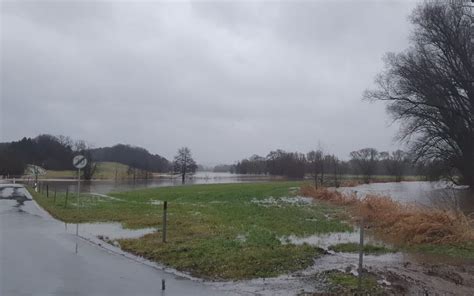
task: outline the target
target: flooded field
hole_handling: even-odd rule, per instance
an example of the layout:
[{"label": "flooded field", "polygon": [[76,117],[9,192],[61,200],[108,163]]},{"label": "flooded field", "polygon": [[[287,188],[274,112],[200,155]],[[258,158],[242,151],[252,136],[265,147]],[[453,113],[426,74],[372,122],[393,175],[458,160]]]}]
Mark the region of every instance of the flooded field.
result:
[{"label": "flooded field", "polygon": [[[177,186],[181,185],[181,178],[164,177],[160,178],[133,180],[103,180],[81,181],[81,192],[85,192],[105,194],[112,192],[128,191],[140,189],[170,186]],[[274,177],[258,175],[243,175],[227,173],[201,172],[197,172],[196,174],[186,181],[186,185],[199,184],[241,183],[252,182],[262,182],[282,179],[278,177]],[[55,188],[59,191],[66,191],[66,187],[71,192],[75,192],[77,189],[77,181],[73,180],[56,179],[50,180],[40,180],[40,183],[44,184],[48,184],[51,188]]]},{"label": "flooded field", "polygon": [[421,205],[461,209],[464,212],[468,214],[474,212],[474,192],[470,191],[466,188],[453,186],[451,183],[443,182],[430,182],[414,181],[412,182],[404,182],[374,183],[361,185],[354,187],[341,188],[340,191],[347,193],[355,192],[359,197],[363,197],[368,194],[376,194],[390,197],[395,200],[402,202],[409,202]]},{"label": "flooded field", "polygon": [[[453,208],[459,209],[468,214],[474,212],[474,193],[466,188],[455,186],[451,183],[443,182],[409,181],[411,182],[393,182],[365,184],[353,187],[345,187],[337,189],[345,193],[356,193],[359,197],[363,197],[368,194],[374,194],[388,196],[397,201],[415,203],[420,205]],[[102,194],[106,194],[112,192],[129,191],[139,189],[181,185],[181,180],[178,178],[157,178],[145,180],[103,180],[81,181],[81,192]],[[243,175],[227,173],[199,172],[187,181],[187,185],[198,184],[244,183],[253,182],[265,182],[278,180],[282,178],[258,175]],[[77,182],[73,180],[64,180],[58,179],[39,181],[44,185],[48,184],[52,190],[63,191],[67,189],[71,192],[77,191]]]},{"label": "flooded field", "polygon": [[[304,237],[290,236],[279,239],[284,243],[289,243],[301,245],[302,244],[307,244],[321,248],[325,249],[327,251],[330,246],[345,243],[359,243],[360,235],[359,229],[355,229],[354,231],[350,232],[337,232],[326,234],[320,234]],[[381,241],[377,240],[370,236],[365,236],[365,244],[381,245],[383,244]]]},{"label": "flooded field", "polygon": [[[472,295],[474,291],[474,260],[463,258],[458,259],[446,256],[404,251],[397,251],[389,253],[364,255],[364,272],[377,278],[378,283],[396,294],[417,295],[423,294],[434,295]],[[329,246],[344,243],[357,243],[359,238],[358,228],[354,227],[352,231],[344,232],[337,231],[329,233],[306,236],[289,235],[280,237],[281,244],[306,244],[323,249],[325,254],[317,256],[309,267],[299,271],[275,277],[259,278],[249,280],[209,282],[204,284],[224,293],[244,295],[296,295],[300,293],[324,292],[327,286],[322,276],[327,272],[341,272],[347,274],[357,275],[358,253],[332,252]],[[77,233],[84,238],[120,253],[120,246],[116,240],[123,238],[138,238],[160,230],[155,228],[124,229],[120,223],[90,223],[68,224],[62,223],[62,231],[73,235]],[[393,196],[396,200],[432,205],[433,201],[428,193],[446,191],[459,192],[461,197],[464,190],[443,188],[438,184],[423,182],[409,182],[405,183],[387,183],[364,185],[352,188],[346,188],[342,190],[354,190],[361,196],[368,192]],[[9,186],[0,192],[4,205],[8,205],[5,209],[8,213],[26,210],[34,212],[40,210],[29,200],[23,203],[21,196],[28,195],[22,188]],[[248,204],[264,209],[273,210],[288,206],[306,207],[310,201],[304,197],[268,197],[257,199],[249,196]],[[373,238],[368,231],[365,240],[367,244],[379,245],[384,243]],[[134,261],[146,263],[155,266],[153,262],[130,255]],[[333,215],[308,219],[318,221],[322,218],[333,219]],[[146,204],[155,204],[148,201],[142,201]],[[61,222],[56,223],[59,230]],[[79,253],[83,252],[79,246]],[[129,256],[127,252],[121,254]],[[292,190],[296,187],[288,187]],[[75,247],[77,253],[77,243]]]}]

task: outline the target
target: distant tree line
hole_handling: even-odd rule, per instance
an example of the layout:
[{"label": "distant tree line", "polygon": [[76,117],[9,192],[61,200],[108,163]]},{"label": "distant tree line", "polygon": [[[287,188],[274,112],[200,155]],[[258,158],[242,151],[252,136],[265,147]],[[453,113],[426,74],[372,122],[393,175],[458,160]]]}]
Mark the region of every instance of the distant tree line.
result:
[{"label": "distant tree line", "polygon": [[221,165],[217,165],[211,170],[214,172],[231,172],[233,170],[233,166],[232,165],[220,164]]},{"label": "distant tree line", "polygon": [[27,164],[34,164],[50,170],[68,170],[73,168],[72,163],[72,158],[74,154],[74,143],[67,138],[63,137],[57,137],[49,135],[40,135],[34,138],[24,138],[19,141],[15,141],[8,143],[0,143],[0,175],[19,175],[23,174]]},{"label": "distant tree line", "polygon": [[[338,186],[343,175],[352,174],[362,176],[364,181],[368,183],[376,175],[387,175],[394,176],[396,181],[401,181],[404,175],[413,174],[417,174],[430,175],[434,178],[439,177],[443,171],[436,172],[434,164],[416,165],[413,162],[411,156],[407,153],[401,150],[390,152],[379,152],[373,148],[364,148],[350,153],[351,159],[346,161],[338,159],[335,155],[327,153],[321,150],[314,150],[305,154],[296,152],[289,152],[282,150],[271,151],[266,157],[255,155],[244,159],[229,167],[230,172],[241,174],[261,174],[285,176],[291,178],[302,178],[306,176],[311,176],[316,186],[322,185],[325,180],[330,179]],[[218,168],[228,168],[223,165]]]},{"label": "distant tree line", "polygon": [[150,153],[144,148],[121,144],[119,144],[114,146],[94,149],[91,149],[91,156],[97,161],[102,161],[117,162],[128,165],[132,168],[150,172],[168,172],[171,167],[169,161],[165,158],[159,155]]},{"label": "distant tree line", "polygon": [[47,170],[73,170],[72,159],[77,154],[84,154],[88,160],[88,164],[82,171],[84,179],[91,179],[96,171],[96,162],[103,161],[119,162],[129,166],[129,174],[141,179],[145,172],[168,172],[172,167],[170,163],[162,156],[150,154],[146,149],[121,144],[111,147],[92,149],[88,146],[86,142],[81,140],[75,141],[68,137],[64,136],[54,136],[45,134],[32,138],[24,138],[18,141],[4,143],[0,143],[0,176],[15,175],[23,175],[28,164],[39,166]]},{"label": "distant tree line", "polygon": [[24,138],[20,140],[7,143],[0,143],[0,176],[16,175],[20,175],[24,174],[26,167],[30,164],[38,166],[48,170],[70,170],[74,169],[72,162],[72,158],[78,154],[85,155],[89,160],[87,165],[82,170],[83,177],[88,180],[92,178],[96,170],[96,165],[93,159],[89,148],[86,142],[81,140],[75,141],[68,137],[64,136],[55,136],[44,134],[33,138]]}]

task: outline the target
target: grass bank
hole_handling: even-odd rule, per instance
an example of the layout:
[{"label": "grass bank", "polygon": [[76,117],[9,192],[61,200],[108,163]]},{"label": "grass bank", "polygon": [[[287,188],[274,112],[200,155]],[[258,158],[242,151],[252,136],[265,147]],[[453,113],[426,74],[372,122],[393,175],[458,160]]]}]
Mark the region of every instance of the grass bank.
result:
[{"label": "grass bank", "polygon": [[270,182],[249,184],[221,184],[155,188],[121,193],[112,193],[113,199],[98,199],[92,196],[83,195],[78,200],[71,198],[65,208],[65,194],[57,194],[56,199],[32,192],[38,203],[55,217],[68,223],[110,221],[119,222],[128,228],[161,227],[162,215],[162,201],[168,201],[168,243],[162,243],[161,232],[157,232],[138,239],[124,239],[118,241],[123,249],[200,277],[215,279],[242,279],[274,276],[306,268],[313,263],[314,258],[320,255],[321,250],[306,244],[298,245],[281,242],[281,238],[292,235],[303,237],[319,233],[349,231],[353,228],[343,222],[346,209],[321,202],[308,203],[306,199],[286,198],[296,196],[301,182]]}]

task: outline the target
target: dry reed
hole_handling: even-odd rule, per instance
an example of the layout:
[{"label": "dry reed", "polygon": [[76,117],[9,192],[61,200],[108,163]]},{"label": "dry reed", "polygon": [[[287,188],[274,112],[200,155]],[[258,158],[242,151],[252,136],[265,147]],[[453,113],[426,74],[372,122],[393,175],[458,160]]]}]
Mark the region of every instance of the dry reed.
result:
[{"label": "dry reed", "polygon": [[431,243],[432,244],[454,244],[472,242],[474,241],[474,219],[457,210],[453,210],[439,209],[431,207],[423,207],[412,204],[402,204],[387,197],[375,195],[368,195],[360,200],[355,194],[347,194],[322,188],[317,189],[311,186],[305,186],[301,188],[301,194],[307,196],[339,205],[347,205],[350,211],[354,216],[359,218],[363,217],[367,224],[376,234],[380,235],[385,239],[397,244],[406,244],[411,245]]},{"label": "dry reed", "polygon": [[358,197],[354,194],[344,194],[340,192],[328,189],[324,187],[316,188],[313,186],[306,185],[301,187],[300,191],[301,195],[315,198],[315,199],[327,201],[339,205],[349,205],[354,204],[358,202]]}]

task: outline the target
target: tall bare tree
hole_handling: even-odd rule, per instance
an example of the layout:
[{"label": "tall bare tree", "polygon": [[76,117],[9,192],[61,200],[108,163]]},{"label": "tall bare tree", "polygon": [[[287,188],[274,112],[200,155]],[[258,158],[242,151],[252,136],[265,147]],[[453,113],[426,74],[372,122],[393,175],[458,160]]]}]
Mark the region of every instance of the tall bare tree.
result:
[{"label": "tall bare tree", "polygon": [[314,184],[317,189],[318,187],[318,183],[320,182],[322,187],[322,178],[319,178],[322,173],[323,175],[324,167],[324,155],[322,151],[322,150],[313,151],[315,150],[308,152],[306,157],[308,165],[308,169],[310,173],[314,180]]},{"label": "tall bare tree", "polygon": [[474,37],[473,17],[467,0],[453,0],[449,1],[426,1],[415,9],[410,19],[414,27],[410,49],[398,54],[390,53],[386,55],[385,70],[375,79],[378,87],[365,93],[365,98],[372,100],[379,100],[388,102],[388,111],[394,118],[402,123],[401,139],[410,142],[416,160],[427,161],[441,161],[447,164],[461,176],[461,182],[469,185],[474,188],[474,47]]},{"label": "tall bare tree", "polygon": [[352,159],[351,160],[355,165],[364,178],[364,183],[369,183],[371,179],[375,172],[379,155],[377,150],[373,148],[365,148],[360,150],[351,152],[350,155]]},{"label": "tall bare tree", "polygon": [[329,155],[328,158],[328,163],[329,165],[332,169],[331,170],[333,174],[334,180],[334,185],[336,188],[340,187],[340,185],[342,177],[342,173],[340,164],[340,160],[334,155]]},{"label": "tall bare tree", "polygon": [[197,168],[197,166],[195,162],[192,157],[190,149],[186,147],[184,147],[179,149],[177,154],[174,158],[174,173],[177,174],[181,175],[182,180],[182,184],[185,184],[186,176],[187,174],[191,174],[195,172]]},{"label": "tall bare tree", "polygon": [[385,152],[380,152],[380,158],[388,173],[390,175],[395,177],[396,182],[401,182],[408,162],[408,157],[407,153],[402,150],[396,150],[391,153]]}]

